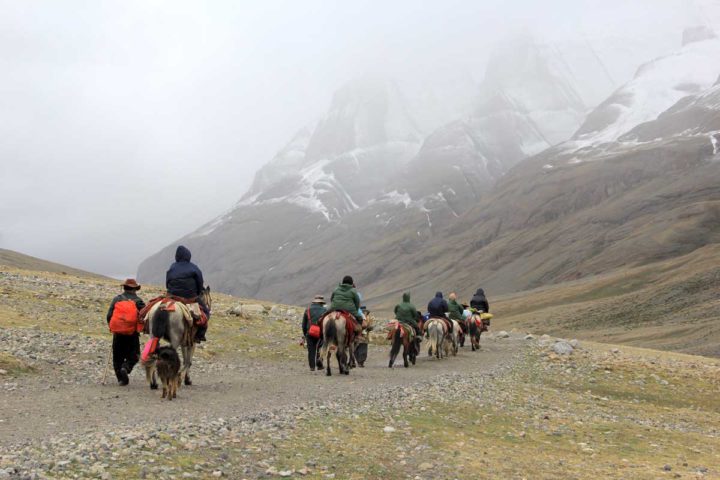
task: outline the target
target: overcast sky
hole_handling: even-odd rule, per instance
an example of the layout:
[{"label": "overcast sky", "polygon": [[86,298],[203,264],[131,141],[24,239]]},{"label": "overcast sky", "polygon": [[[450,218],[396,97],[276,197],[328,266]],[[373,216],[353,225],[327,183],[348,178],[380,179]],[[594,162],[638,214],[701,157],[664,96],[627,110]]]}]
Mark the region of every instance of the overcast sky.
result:
[{"label": "overcast sky", "polygon": [[503,37],[528,29],[553,41],[583,35],[593,40],[608,35],[655,35],[659,43],[679,44],[680,25],[708,22],[707,6],[686,0],[618,1],[445,0],[422,2],[414,0],[346,2],[334,1],[69,1],[0,0],[0,246],[105,274],[133,274],[140,260],[231,207],[250,185],[254,172],[288,141],[297,129],[315,123],[327,108],[333,91],[351,78],[368,73],[387,75],[416,89],[436,88],[451,101],[453,84],[480,82],[489,50]]}]

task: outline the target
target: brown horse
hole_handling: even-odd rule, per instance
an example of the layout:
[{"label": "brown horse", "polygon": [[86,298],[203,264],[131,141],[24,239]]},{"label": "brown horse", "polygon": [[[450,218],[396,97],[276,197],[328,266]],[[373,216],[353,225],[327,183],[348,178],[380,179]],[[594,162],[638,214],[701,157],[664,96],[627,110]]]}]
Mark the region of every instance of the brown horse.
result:
[{"label": "brown horse", "polygon": [[490,323],[490,318],[486,318],[491,315],[480,312],[474,312],[467,322],[472,351],[480,350],[480,339],[482,332],[487,331]]},{"label": "brown horse", "polygon": [[388,367],[392,368],[402,344],[403,350],[403,361],[405,369],[409,367],[408,357],[413,366],[416,363],[417,347],[414,330],[410,325],[404,325],[398,321],[393,321],[388,324],[390,331],[389,336],[392,340],[389,363]]}]

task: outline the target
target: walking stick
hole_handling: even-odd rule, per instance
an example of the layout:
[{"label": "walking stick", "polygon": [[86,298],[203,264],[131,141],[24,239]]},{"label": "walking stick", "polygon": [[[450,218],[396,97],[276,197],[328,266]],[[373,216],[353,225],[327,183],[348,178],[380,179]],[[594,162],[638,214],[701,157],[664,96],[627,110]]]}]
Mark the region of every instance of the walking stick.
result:
[{"label": "walking stick", "polygon": [[102,385],[106,385],[107,378],[109,367],[111,363],[112,359],[112,344],[111,342],[111,347],[108,353],[107,359],[105,363],[105,366],[102,381]]}]

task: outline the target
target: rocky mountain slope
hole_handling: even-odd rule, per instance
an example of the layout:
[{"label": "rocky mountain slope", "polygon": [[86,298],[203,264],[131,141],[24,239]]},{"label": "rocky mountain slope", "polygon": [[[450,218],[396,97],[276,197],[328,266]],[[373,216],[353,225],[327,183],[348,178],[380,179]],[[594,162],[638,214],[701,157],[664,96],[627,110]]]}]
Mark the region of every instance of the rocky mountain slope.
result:
[{"label": "rocky mountain slope", "polygon": [[[304,129],[256,175],[255,182],[234,209],[177,242],[187,244],[203,267],[208,281],[225,291],[244,295],[302,301],[310,291],[324,292],[337,282],[343,271],[356,272],[362,285],[368,285],[384,274],[385,257],[400,257],[417,250],[437,232],[441,232],[478,202],[500,177],[521,160],[567,138],[579,127],[586,107],[573,85],[572,76],[556,52],[524,37],[497,53],[492,59],[472,115],[430,132],[422,132],[410,114],[412,110],[394,83],[375,79],[354,80],[336,93],[327,115],[314,129]],[[172,260],[175,243],[142,263],[138,275],[142,281],[160,282],[168,265]]]},{"label": "rocky mountain slope", "polygon": [[438,290],[456,290],[466,299],[481,285],[492,296],[552,284],[681,256],[720,240],[720,168],[717,141],[717,80],[720,68],[708,59],[719,53],[720,41],[710,32],[702,29],[685,34],[684,46],[641,67],[636,75],[581,121],[585,102],[556,53],[525,39],[491,62],[472,116],[427,133],[419,130],[394,83],[378,81],[353,82],[337,93],[327,116],[314,130],[304,130],[259,173],[253,186],[233,210],[146,260],[139,269],[140,280],[160,283],[178,242],[189,246],[213,287],[236,294],[301,303],[316,293],[328,294],[344,274],[352,274],[372,309],[390,310],[405,289],[410,289],[420,307]]}]

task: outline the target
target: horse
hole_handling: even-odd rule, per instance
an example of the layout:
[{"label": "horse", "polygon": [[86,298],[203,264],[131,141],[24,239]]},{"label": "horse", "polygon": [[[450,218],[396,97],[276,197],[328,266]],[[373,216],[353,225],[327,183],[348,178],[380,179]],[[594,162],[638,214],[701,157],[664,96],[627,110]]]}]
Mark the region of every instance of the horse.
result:
[{"label": "horse", "polygon": [[472,314],[468,322],[468,329],[472,351],[480,350],[480,338],[483,331],[487,331],[487,327],[490,323],[489,319],[484,319],[482,312],[477,312]]},{"label": "horse", "polygon": [[351,342],[348,338],[347,323],[349,320],[346,313],[338,311],[333,311],[325,314],[320,320],[323,330],[323,344],[321,348],[321,357],[326,363],[326,375],[331,376],[331,372],[330,359],[333,351],[335,352],[339,368],[341,374],[349,375],[350,369],[350,362],[349,356],[352,355],[352,349]]},{"label": "horse", "polygon": [[446,336],[446,341],[444,342],[444,346],[445,356],[449,356],[449,353],[452,353],[453,357],[457,355],[459,342],[459,336],[461,333],[461,328],[459,322],[455,320],[450,320],[453,326],[452,328],[452,332],[448,332]]},{"label": "horse", "polygon": [[389,322],[390,331],[390,335],[392,342],[388,367],[392,368],[400,349],[401,344],[403,347],[403,361],[405,369],[409,367],[408,357],[413,365],[415,365],[417,352],[414,331],[411,333],[412,327],[408,325],[404,325],[398,321]]},{"label": "horse", "polygon": [[428,356],[432,356],[434,354],[438,359],[442,358],[443,354],[442,352],[443,344],[447,329],[445,322],[441,319],[437,318],[430,318],[425,324],[426,331],[428,332],[429,338]]},{"label": "horse", "polygon": [[[181,346],[182,358],[182,365],[179,376],[184,379],[184,384],[188,386],[192,385],[189,373],[195,348],[194,338],[197,328],[193,321],[187,319],[187,312],[192,310],[180,302],[175,302],[175,307],[172,311],[164,308],[162,302],[158,302],[149,311],[147,315],[148,321],[146,327],[148,332],[154,337],[167,340],[172,348],[176,350]],[[146,370],[146,377],[151,389],[158,389],[155,362],[147,362],[145,366]],[[209,310],[211,310],[212,299],[210,293],[210,286],[204,288],[200,296]]]}]

